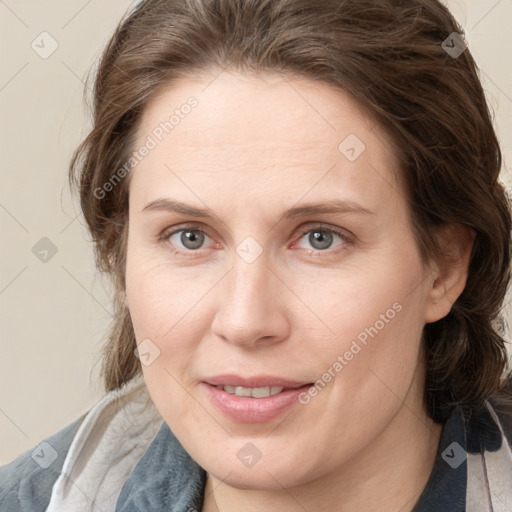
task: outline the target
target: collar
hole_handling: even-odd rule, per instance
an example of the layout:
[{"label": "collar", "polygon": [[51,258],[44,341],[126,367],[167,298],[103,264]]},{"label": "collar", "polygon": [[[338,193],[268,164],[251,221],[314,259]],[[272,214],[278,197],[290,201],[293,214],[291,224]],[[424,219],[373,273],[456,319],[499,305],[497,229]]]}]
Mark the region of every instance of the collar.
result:
[{"label": "collar", "polygon": [[433,469],[426,486],[412,512],[464,512],[466,503],[467,471],[466,448],[466,437],[464,421],[462,413],[459,409],[455,409],[444,424]]},{"label": "collar", "polygon": [[490,403],[486,401],[481,410],[467,420],[459,408],[454,409],[445,424],[443,430],[434,467],[428,482],[413,512],[506,512],[512,510],[512,452],[501,422]]},{"label": "collar", "polygon": [[174,435],[166,423],[163,423],[157,435],[144,455],[134,469],[123,487],[114,512],[153,511],[194,512],[201,511],[203,504],[203,497],[206,480],[206,473],[189,455]]}]

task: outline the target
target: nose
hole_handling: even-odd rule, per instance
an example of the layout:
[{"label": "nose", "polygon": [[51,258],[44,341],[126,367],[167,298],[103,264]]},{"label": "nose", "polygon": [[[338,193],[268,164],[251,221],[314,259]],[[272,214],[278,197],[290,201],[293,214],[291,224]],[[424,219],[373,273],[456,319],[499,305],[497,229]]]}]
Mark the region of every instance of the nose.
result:
[{"label": "nose", "polygon": [[252,263],[247,262],[235,255],[232,268],[225,278],[220,282],[216,297],[217,309],[211,327],[213,333],[225,341],[240,346],[247,348],[277,343],[287,338],[290,332],[290,326],[285,307],[286,292],[281,282],[267,265],[267,260],[262,256]]}]

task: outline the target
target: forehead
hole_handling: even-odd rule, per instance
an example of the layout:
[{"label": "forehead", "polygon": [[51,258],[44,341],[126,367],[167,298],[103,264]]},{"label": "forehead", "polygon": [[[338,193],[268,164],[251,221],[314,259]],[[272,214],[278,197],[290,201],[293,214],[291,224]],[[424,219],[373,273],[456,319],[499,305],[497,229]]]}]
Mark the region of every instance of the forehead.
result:
[{"label": "forehead", "polygon": [[149,103],[145,110],[138,130],[135,150],[151,142],[151,149],[132,171],[130,187],[131,199],[139,205],[178,188],[185,193],[183,177],[194,191],[225,196],[232,191],[241,202],[265,193],[296,203],[304,193],[321,200],[336,187],[349,199],[366,197],[370,203],[387,198],[396,201],[403,195],[399,182],[398,163],[385,132],[369,118],[349,95],[326,84],[290,75],[272,74],[250,75],[222,72],[220,74],[198,75],[177,81],[164,90]]}]

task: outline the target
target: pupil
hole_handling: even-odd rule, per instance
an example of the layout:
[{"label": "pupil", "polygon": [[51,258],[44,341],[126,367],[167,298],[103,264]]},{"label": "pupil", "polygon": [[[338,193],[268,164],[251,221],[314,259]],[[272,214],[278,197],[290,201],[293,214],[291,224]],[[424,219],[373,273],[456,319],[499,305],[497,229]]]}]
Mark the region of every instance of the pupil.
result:
[{"label": "pupil", "polygon": [[202,244],[204,238],[204,234],[199,234],[195,231],[184,231],[181,236],[181,241],[183,245],[189,249],[195,249],[199,248]]},{"label": "pupil", "polygon": [[317,249],[325,249],[329,247],[332,243],[332,234],[328,232],[322,231],[311,232],[309,239],[311,245]]}]

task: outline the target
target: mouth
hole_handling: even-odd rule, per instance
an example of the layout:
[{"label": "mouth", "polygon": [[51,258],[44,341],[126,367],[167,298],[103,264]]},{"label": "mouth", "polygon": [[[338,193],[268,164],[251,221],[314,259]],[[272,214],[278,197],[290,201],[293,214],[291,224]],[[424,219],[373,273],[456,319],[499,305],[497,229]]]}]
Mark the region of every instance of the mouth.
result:
[{"label": "mouth", "polygon": [[300,388],[304,386],[314,384],[311,382],[302,382],[283,378],[276,376],[262,376],[244,377],[236,375],[219,375],[221,376],[210,377],[204,380],[205,383],[222,390],[230,394],[242,397],[263,398],[281,393],[281,392]]},{"label": "mouth", "polygon": [[278,417],[286,410],[295,405],[299,404],[299,395],[307,391],[313,384],[289,380],[277,377],[267,376],[254,377],[250,378],[231,375],[208,378],[201,383],[202,387],[206,395],[221,412],[237,422],[250,423],[262,423]]},{"label": "mouth", "polygon": [[216,388],[237,396],[244,397],[259,398],[263,398],[281,393],[282,391],[293,388],[287,388],[280,386],[270,386],[262,387],[250,388],[239,386],[217,385]]}]

